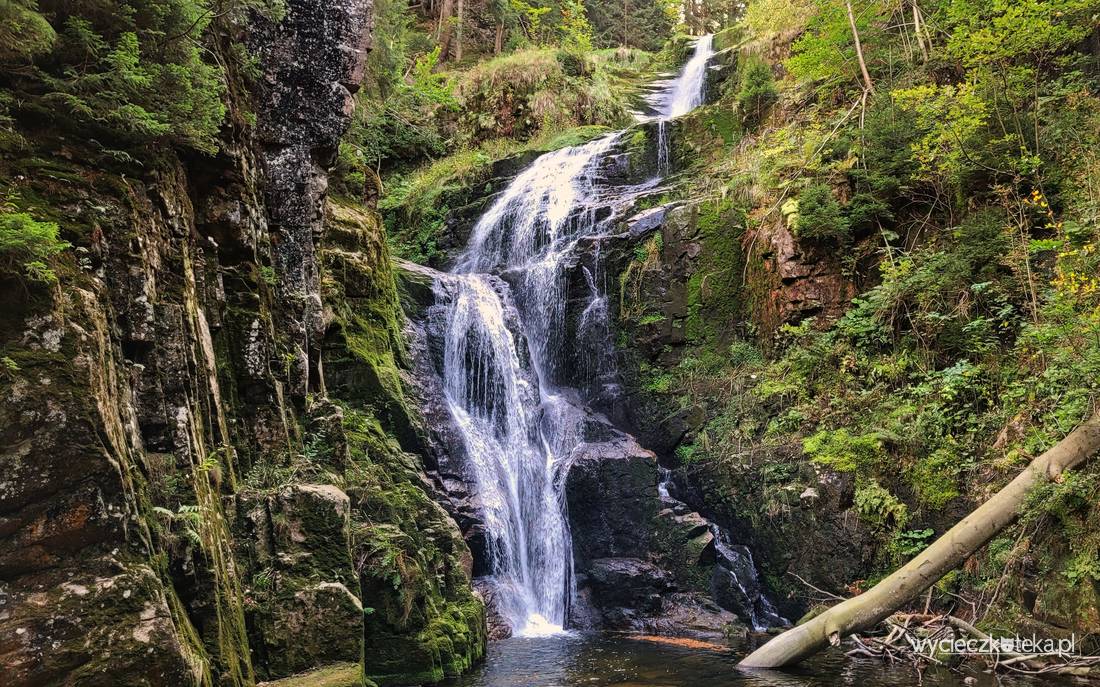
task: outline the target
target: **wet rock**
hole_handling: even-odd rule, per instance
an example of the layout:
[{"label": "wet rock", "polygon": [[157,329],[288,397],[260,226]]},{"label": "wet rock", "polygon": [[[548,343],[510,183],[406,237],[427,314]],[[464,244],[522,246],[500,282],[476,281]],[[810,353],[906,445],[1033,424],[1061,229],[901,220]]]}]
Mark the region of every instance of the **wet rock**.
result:
[{"label": "wet rock", "polygon": [[694,578],[698,576],[697,569],[715,564],[715,537],[712,531],[712,524],[696,512],[689,510],[685,504],[676,502],[676,507],[666,508],[658,513],[658,533],[661,551],[676,559],[677,567],[687,571],[682,577]]},{"label": "wet rock", "polygon": [[738,636],[745,634],[745,625],[732,613],[722,608],[702,593],[679,590],[673,574],[650,562],[629,558],[609,558],[592,561],[588,573],[583,579],[576,606],[571,610],[571,619],[574,626],[585,628],[637,632],[662,635],[707,638]]},{"label": "wet rock", "polygon": [[588,562],[600,558],[645,557],[652,546],[649,532],[639,528],[639,523],[651,522],[658,509],[656,455],[642,448],[632,437],[620,435],[617,439],[581,445],[571,457],[565,488],[570,528],[573,537],[574,559],[578,570],[585,570]]},{"label": "wet rock", "polygon": [[719,539],[716,545],[716,564],[713,569],[711,580],[713,598],[718,605],[736,614],[750,623],[758,630],[786,624],[775,611],[764,595],[751,554],[747,547],[728,544]]},{"label": "wet rock", "polygon": [[257,16],[250,39],[261,70],[257,107],[257,136],[261,140],[265,175],[265,198],[272,240],[277,292],[284,305],[280,313],[291,336],[294,361],[290,392],[302,399],[310,388],[310,364],[305,354],[324,332],[316,242],[323,233],[323,204],[327,193],[328,171],[335,162],[339,140],[348,125],[353,107],[353,93],[358,89],[370,44],[370,3],[358,0],[319,3],[312,0],[289,0],[278,23]]},{"label": "wet rock", "polygon": [[722,608],[705,595],[693,592],[688,593],[678,592],[664,596],[660,615],[645,619],[642,624],[641,631],[659,635],[688,637],[704,639],[744,637],[748,631],[747,626],[734,614]]},{"label": "wet rock", "polygon": [[[646,615],[656,615],[661,611],[662,595],[673,588],[672,576],[666,571],[651,563],[633,558],[603,558],[592,560],[586,567],[586,583],[591,588],[593,603],[607,616],[635,614]],[[622,624],[611,618],[608,624],[618,627]]]},{"label": "wet rock", "polygon": [[505,639],[512,636],[512,631],[506,620],[499,610],[497,588],[491,578],[483,577],[474,579],[474,588],[481,596],[486,606],[486,616],[487,636],[489,640],[496,640]]},{"label": "wet rock", "polygon": [[[783,617],[798,617],[805,612],[805,587],[793,577],[792,573],[823,589],[841,594],[850,580],[864,577],[872,561],[866,556],[872,547],[872,534],[848,512],[852,502],[854,483],[848,475],[817,469],[802,462],[800,450],[792,449],[790,454],[775,448],[761,464],[791,464],[790,476],[782,487],[799,506],[762,521],[752,516],[767,507],[760,500],[758,468],[723,465],[698,465],[673,471],[672,490],[675,495],[737,537],[736,542],[750,548],[756,566],[766,578],[780,583],[768,595]],[[818,498],[798,498],[808,487],[818,492]]]}]

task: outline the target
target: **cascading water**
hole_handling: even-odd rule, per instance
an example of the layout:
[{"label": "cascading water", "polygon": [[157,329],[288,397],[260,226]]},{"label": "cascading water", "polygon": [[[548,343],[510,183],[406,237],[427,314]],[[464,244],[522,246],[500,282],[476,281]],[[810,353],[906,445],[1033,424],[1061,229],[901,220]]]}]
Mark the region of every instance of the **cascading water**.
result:
[{"label": "cascading water", "polygon": [[692,57],[684,66],[680,75],[673,83],[667,94],[661,114],[664,119],[674,118],[689,112],[702,104],[704,97],[704,82],[708,60],[713,54],[713,35],[706,35],[697,39]]},{"label": "cascading water", "polygon": [[663,175],[670,171],[668,128],[668,121],[689,112],[701,104],[705,96],[705,81],[707,64],[713,53],[713,35],[705,35],[696,40],[693,54],[680,73],[659,96],[657,121],[658,133],[658,172]]},{"label": "cascading water", "polygon": [[[489,551],[498,609],[516,635],[532,636],[561,632],[566,622],[571,585],[572,555],[562,489],[569,456],[585,439],[584,391],[570,388],[566,380],[576,378],[577,370],[567,369],[566,289],[569,269],[575,267],[579,242],[602,234],[637,194],[655,186],[657,179],[640,186],[611,188],[601,177],[622,132],[541,156],[511,182],[474,226],[467,248],[457,260],[451,274],[436,281],[436,302],[446,307],[445,341],[442,371],[447,404],[472,465],[489,540]],[[706,60],[711,53],[709,36],[699,39],[693,58],[665,93],[661,120],[687,111],[701,103]],[[610,331],[597,249],[595,263],[582,269],[590,295],[573,336]],[[610,377],[614,358],[609,343],[599,351],[585,351],[583,376],[593,381]]]}]

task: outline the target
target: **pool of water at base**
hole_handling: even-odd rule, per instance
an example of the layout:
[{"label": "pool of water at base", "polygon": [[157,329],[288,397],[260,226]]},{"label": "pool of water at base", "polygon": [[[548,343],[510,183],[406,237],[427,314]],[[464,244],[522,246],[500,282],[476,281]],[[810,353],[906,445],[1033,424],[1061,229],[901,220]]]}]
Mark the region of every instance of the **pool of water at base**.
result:
[{"label": "pool of water at base", "polygon": [[919,672],[908,664],[890,664],[875,660],[848,658],[839,649],[823,652],[790,671],[744,671],[735,666],[740,658],[766,638],[754,638],[734,644],[683,642],[674,639],[642,636],[574,633],[540,638],[511,638],[490,643],[485,662],[466,676],[447,684],[453,687],[599,687],[610,684],[619,687],[907,687],[952,687],[966,685],[973,687],[1027,687],[1074,684],[1067,679],[988,675],[975,668],[964,667],[957,670],[935,667]]}]

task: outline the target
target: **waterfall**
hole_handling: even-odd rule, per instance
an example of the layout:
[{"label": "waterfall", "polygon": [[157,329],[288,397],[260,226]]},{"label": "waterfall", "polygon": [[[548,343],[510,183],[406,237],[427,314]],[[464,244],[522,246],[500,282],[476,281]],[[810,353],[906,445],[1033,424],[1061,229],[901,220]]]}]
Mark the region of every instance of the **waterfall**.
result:
[{"label": "waterfall", "polygon": [[[500,612],[516,635],[537,636],[563,631],[571,591],[572,555],[562,491],[570,454],[585,440],[587,390],[569,387],[578,374],[595,386],[614,376],[607,303],[597,244],[593,264],[582,267],[589,298],[573,333],[580,341],[567,340],[566,314],[568,273],[577,266],[578,243],[605,233],[637,194],[655,186],[656,179],[639,186],[611,186],[603,176],[623,132],[616,132],[582,145],[543,154],[511,182],[476,223],[466,248],[448,275],[436,281],[436,300],[446,311],[442,373],[447,406],[471,462],[488,535],[492,577]],[[667,90],[668,111],[686,111],[701,102],[704,67],[711,40],[699,39],[693,59]],[[570,365],[566,351],[583,348],[582,365]]]},{"label": "waterfall", "polygon": [[702,104],[705,94],[704,90],[707,62],[713,54],[713,36],[708,34],[697,39],[692,56],[683,68],[677,79],[671,83],[664,101],[661,116],[665,119],[671,119],[687,113]]},{"label": "waterfall", "polygon": [[659,95],[657,120],[658,134],[658,174],[667,175],[671,170],[668,128],[668,121],[689,112],[701,104],[705,97],[706,70],[708,61],[713,54],[713,36],[708,34],[697,39],[692,56],[682,69],[677,78],[669,82]]}]

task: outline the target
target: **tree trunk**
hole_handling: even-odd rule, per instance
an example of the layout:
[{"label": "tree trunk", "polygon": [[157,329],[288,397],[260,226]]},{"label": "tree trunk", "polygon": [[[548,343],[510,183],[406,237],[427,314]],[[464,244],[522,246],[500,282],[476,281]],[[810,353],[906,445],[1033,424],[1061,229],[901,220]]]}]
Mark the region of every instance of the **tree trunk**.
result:
[{"label": "tree trunk", "polygon": [[838,644],[841,637],[871,628],[911,601],[951,570],[957,567],[1017,517],[1019,510],[1034,487],[1044,482],[1058,480],[1060,475],[1100,451],[1100,411],[1056,445],[1032,461],[1015,479],[905,565],[861,595],[848,599],[809,621],[775,637],[741,661],[740,666],[752,668],[778,668],[796,663],[830,644]]},{"label": "tree trunk", "polygon": [[866,65],[861,43],[856,24],[852,7],[850,0],[845,0],[846,8],[851,30],[854,38],[854,43],[866,91],[870,92],[874,92],[873,84]]},{"label": "tree trunk", "polygon": [[456,45],[455,48],[455,61],[460,62],[462,58],[463,46],[463,34],[464,12],[464,0],[457,0],[457,24],[455,32]]},{"label": "tree trunk", "polygon": [[450,47],[453,25],[451,20],[454,10],[454,0],[443,0],[440,11],[438,33],[439,49],[440,47],[439,60],[440,63],[447,61],[450,51]]},{"label": "tree trunk", "polygon": [[501,22],[497,24],[494,45],[494,54],[499,55],[502,53],[503,49],[504,23]]},{"label": "tree trunk", "polygon": [[929,58],[929,46],[926,46],[924,39],[921,17],[921,12],[916,0],[912,0],[912,15],[915,38],[925,63]]}]

